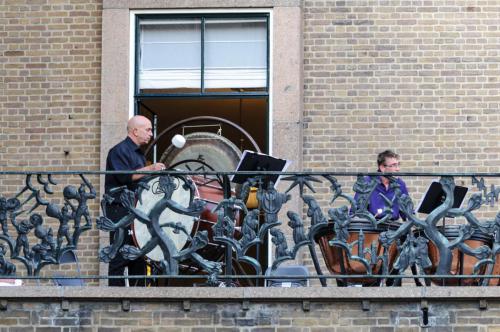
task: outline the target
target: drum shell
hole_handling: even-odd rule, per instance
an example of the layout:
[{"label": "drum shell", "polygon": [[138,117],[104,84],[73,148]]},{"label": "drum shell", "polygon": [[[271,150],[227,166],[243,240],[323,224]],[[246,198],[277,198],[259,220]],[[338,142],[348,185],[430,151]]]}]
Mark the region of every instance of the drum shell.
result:
[{"label": "drum shell", "polygon": [[[458,248],[452,249],[452,261],[449,273],[453,276],[456,275],[472,275],[474,266],[479,260],[475,257],[461,253]],[[455,279],[439,279],[435,278],[431,279],[431,282],[436,285],[447,286],[477,286],[481,285],[483,279],[476,277],[477,278]],[[476,230],[469,239],[464,241],[465,244],[474,249],[486,245],[491,248],[493,240],[491,236],[480,231]],[[440,260],[438,247],[431,241],[428,242],[428,251],[429,257],[433,266],[426,270],[426,273],[431,275],[435,273]],[[459,225],[448,225],[446,226],[437,228],[447,239],[451,241],[457,238],[459,234]],[[485,274],[486,270],[486,264],[480,268],[479,274]],[[420,236],[425,236],[424,232],[419,232]]]},{"label": "drum shell", "polygon": [[[349,260],[346,251],[340,247],[336,246],[330,246],[328,242],[334,238],[334,222],[329,222],[320,232],[316,239],[322,252],[325,263],[330,273],[334,275],[360,275],[368,273],[365,266],[359,262]],[[401,224],[397,222],[393,222],[389,224],[380,223],[375,229],[370,222],[366,220],[353,220],[348,227],[349,236],[346,243],[352,243],[359,240],[360,229],[364,235],[364,248],[370,248],[373,242],[377,243],[376,252],[378,256],[382,255],[384,250],[379,240],[379,234],[385,231],[397,229]],[[337,279],[339,284],[343,284],[367,286],[379,286],[382,279],[366,277],[368,278],[341,278]],[[390,245],[388,250],[389,264],[388,269],[391,270],[398,252],[396,244],[394,243]],[[371,264],[372,274],[376,275],[382,273],[382,262],[378,260],[377,264]],[[352,247],[352,252],[357,254],[358,246],[357,244]],[[372,258],[368,253],[365,257],[368,261]]]},{"label": "drum shell", "polygon": [[[198,198],[203,200],[206,204],[205,207],[200,215],[196,228],[193,229],[193,235],[197,232],[205,230],[208,234],[209,240],[213,245],[213,231],[212,227],[217,223],[217,212],[213,212],[224,196],[223,190],[217,182],[213,182],[209,184],[204,184],[205,181],[200,177],[192,176],[193,179],[197,186],[199,196]],[[238,240],[241,236],[240,229],[242,220],[241,215],[238,210],[235,214],[235,229],[234,238]]]}]

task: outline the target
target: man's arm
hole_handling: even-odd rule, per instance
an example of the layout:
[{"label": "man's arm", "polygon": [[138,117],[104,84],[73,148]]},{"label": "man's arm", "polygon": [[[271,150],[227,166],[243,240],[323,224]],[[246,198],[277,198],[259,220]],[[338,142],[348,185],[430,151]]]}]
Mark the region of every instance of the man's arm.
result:
[{"label": "man's arm", "polygon": [[[122,170],[126,171],[130,170],[145,171],[157,171],[166,169],[164,163],[156,163],[145,167],[137,168],[137,164],[131,161],[130,157],[125,151],[121,151],[118,149],[114,149],[109,152],[107,160],[107,166],[108,170]],[[134,182],[146,176],[146,174],[115,174],[114,176],[121,185],[130,185]]]},{"label": "man's arm", "polygon": [[[405,183],[402,179],[399,179],[401,194],[401,195],[405,195],[409,196],[409,193]],[[400,207],[399,212],[399,214],[401,218],[405,221],[407,220],[407,216],[405,215],[403,211],[402,212]]]},{"label": "man's arm", "polygon": [[[137,169],[137,171],[156,171],[165,170],[166,166],[162,163],[156,163],[148,166],[142,167],[144,168]],[[148,174],[133,174],[131,178],[132,181],[136,181],[142,178]]]},{"label": "man's arm", "polygon": [[407,190],[406,183],[402,180],[400,178],[400,188],[402,196],[404,194],[409,195],[408,188]]}]

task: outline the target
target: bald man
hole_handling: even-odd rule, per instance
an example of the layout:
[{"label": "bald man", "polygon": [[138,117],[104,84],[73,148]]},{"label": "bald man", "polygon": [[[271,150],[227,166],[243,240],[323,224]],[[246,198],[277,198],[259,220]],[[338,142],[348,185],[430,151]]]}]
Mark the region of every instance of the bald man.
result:
[{"label": "bald man", "polygon": [[[127,124],[127,137],[121,142],[113,147],[108,154],[106,164],[106,170],[114,171],[121,170],[129,170],[156,171],[165,169],[165,165],[161,163],[156,163],[145,167],[146,161],[140,147],[148,144],[152,137],[152,126],[150,120],[143,116],[138,115],[131,118]],[[144,174],[114,174],[106,175],[105,182],[105,188],[106,192],[116,187],[126,185],[130,190],[135,190],[136,181],[145,176]]]},{"label": "bald man", "polygon": [[[150,120],[143,116],[138,115],[131,118],[127,124],[127,137],[122,141],[116,145],[109,151],[106,162],[106,170],[112,171],[127,170],[156,171],[165,169],[165,165],[161,163],[157,163],[147,166],[145,157],[140,148],[148,144],[152,137],[152,126]],[[123,275],[127,266],[129,275],[146,275],[146,265],[144,259],[140,258],[134,261],[125,260],[119,253],[109,264],[109,275]],[[105,179],[105,190],[108,194],[113,188],[125,186],[130,190],[135,190],[137,186],[137,180],[145,176],[145,174],[106,174]],[[119,203],[114,203],[109,205],[106,211],[107,217],[116,222],[129,212]],[[124,280],[114,279],[109,279],[109,286],[125,286]],[[131,279],[131,284],[139,286],[144,286],[144,280]],[[134,245],[134,242],[129,232],[124,241],[125,244]],[[114,233],[110,234],[110,240],[113,241]]]}]

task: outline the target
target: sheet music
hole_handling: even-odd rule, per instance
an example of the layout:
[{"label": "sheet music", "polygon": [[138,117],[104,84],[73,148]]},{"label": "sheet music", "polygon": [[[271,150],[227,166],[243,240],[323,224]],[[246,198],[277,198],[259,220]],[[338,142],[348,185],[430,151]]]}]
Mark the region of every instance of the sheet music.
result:
[{"label": "sheet music", "polygon": [[423,194],[417,207],[415,210],[416,212],[420,211],[423,203],[428,195],[433,183],[438,183],[440,182],[436,179],[432,181],[427,188],[424,194]]},{"label": "sheet music", "polygon": [[[429,213],[433,210],[443,202],[446,196],[441,183],[437,180],[433,180],[428,187],[426,191],[422,197],[416,211],[420,213]],[[468,187],[459,186],[455,186],[454,193],[454,201],[453,208],[460,208],[468,191]]]},{"label": "sheet music", "polygon": [[[269,171],[277,171],[284,172],[288,168],[292,161],[288,160],[274,157],[270,155],[249,150],[244,150],[242,154],[241,158],[236,168],[236,171],[245,171],[245,170],[249,171],[249,169],[241,169],[247,166],[243,164],[253,156],[257,156],[257,160],[259,155],[263,157],[263,158],[273,162],[273,165],[269,165],[275,168]],[[276,177],[276,180],[274,182],[275,188],[280,181],[281,175],[272,175],[272,177]],[[238,175],[234,174],[229,179],[234,182],[234,178]],[[240,184],[239,180],[245,176],[239,175],[239,177],[236,182]],[[253,169],[250,171],[254,171],[256,171]]]}]

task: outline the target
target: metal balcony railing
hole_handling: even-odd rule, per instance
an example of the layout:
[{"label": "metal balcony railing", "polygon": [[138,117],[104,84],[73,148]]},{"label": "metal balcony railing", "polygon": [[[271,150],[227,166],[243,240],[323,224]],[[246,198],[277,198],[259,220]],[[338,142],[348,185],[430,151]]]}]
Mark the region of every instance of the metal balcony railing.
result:
[{"label": "metal balcony railing", "polygon": [[[97,191],[88,179],[107,174],[138,172],[0,172],[3,188],[0,192],[0,279],[47,279],[40,274],[44,266],[64,264],[78,248],[81,235],[92,228],[111,233],[112,242],[97,252],[100,261],[109,262],[119,254],[127,260],[146,259],[154,270],[152,274],[111,277],[106,275],[78,276],[82,279],[124,278],[129,280],[145,279],[158,285],[219,286],[304,286],[316,278],[322,286],[400,286],[406,278],[418,285],[455,285],[478,286],[497,285],[500,281],[500,264],[496,261],[500,248],[500,212],[490,218],[500,192],[493,182],[500,174],[468,173],[384,173],[389,182],[387,196],[376,190],[381,173],[255,172],[139,172],[146,175],[135,188],[119,187],[101,195],[99,217],[91,218],[96,212],[89,208],[89,203],[97,204]],[[411,197],[401,187],[401,183],[395,175],[405,179],[439,177],[426,201],[428,211],[419,212]],[[299,250],[308,253],[312,261],[311,273],[297,262]],[[455,178],[466,179],[469,190],[462,205],[456,203],[463,198]],[[370,210],[370,199],[377,194],[384,204],[375,212]],[[119,218],[113,218],[107,213],[114,206],[123,210]],[[352,190],[344,191],[339,179],[353,181]],[[131,228],[136,245],[125,244],[125,237]],[[236,185],[229,180],[235,174],[243,175],[244,182]],[[279,175],[281,183],[277,190],[274,182]],[[399,210],[401,218],[395,218],[394,210]],[[60,180],[67,184],[61,189]],[[11,178],[19,179],[18,186]]]}]

